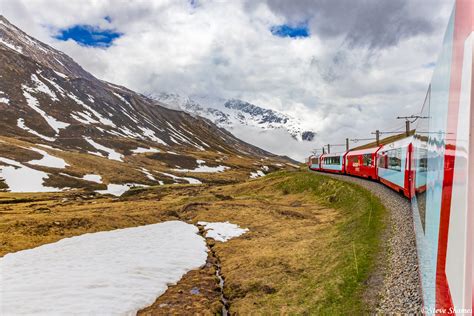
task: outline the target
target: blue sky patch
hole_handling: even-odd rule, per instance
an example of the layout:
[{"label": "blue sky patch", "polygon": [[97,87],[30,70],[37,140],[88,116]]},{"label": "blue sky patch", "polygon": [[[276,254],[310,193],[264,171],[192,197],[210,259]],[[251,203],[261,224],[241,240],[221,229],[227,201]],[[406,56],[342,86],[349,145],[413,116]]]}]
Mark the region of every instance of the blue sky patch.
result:
[{"label": "blue sky patch", "polygon": [[272,26],[270,30],[273,35],[281,37],[300,38],[309,37],[310,35],[309,29],[307,23],[306,23],[298,25],[294,26],[293,26],[286,24]]},{"label": "blue sky patch", "polygon": [[111,46],[114,40],[122,36],[123,34],[113,30],[105,29],[100,29],[96,27],[89,25],[76,25],[69,28],[60,30],[59,34],[54,37],[60,40],[66,41],[71,39],[82,45],[86,46],[97,47],[107,47]]}]

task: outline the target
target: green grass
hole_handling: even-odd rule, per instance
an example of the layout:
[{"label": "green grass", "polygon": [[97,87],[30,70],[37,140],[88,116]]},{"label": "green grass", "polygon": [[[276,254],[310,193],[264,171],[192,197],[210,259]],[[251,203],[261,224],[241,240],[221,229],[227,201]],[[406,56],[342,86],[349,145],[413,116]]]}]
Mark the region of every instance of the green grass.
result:
[{"label": "green grass", "polygon": [[[325,207],[338,209],[341,213],[343,219],[337,223],[338,237],[333,246],[333,251],[338,252],[336,269],[332,269],[327,279],[334,281],[325,283],[325,293],[323,301],[318,301],[316,305],[309,306],[309,311],[319,314],[361,314],[365,311],[362,299],[364,284],[373,268],[376,255],[379,250],[381,233],[384,227],[384,221],[385,209],[378,198],[366,189],[351,183],[341,181],[319,174],[311,172],[298,172],[297,176],[293,176],[278,184],[278,188],[284,194],[307,193]],[[289,172],[280,172],[269,177],[284,177]]]}]

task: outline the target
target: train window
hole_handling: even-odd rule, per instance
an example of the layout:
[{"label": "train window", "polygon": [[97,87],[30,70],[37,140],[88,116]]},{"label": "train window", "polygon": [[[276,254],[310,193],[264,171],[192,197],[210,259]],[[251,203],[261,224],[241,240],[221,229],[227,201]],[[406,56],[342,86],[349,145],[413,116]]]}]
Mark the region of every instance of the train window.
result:
[{"label": "train window", "polygon": [[373,162],[372,154],[364,154],[363,157],[363,165],[366,166],[372,166]]},{"label": "train window", "polygon": [[311,159],[311,164],[317,164],[315,165],[319,164],[319,158],[317,157]]},{"label": "train window", "polygon": [[325,157],[324,159],[324,163],[327,165],[340,165],[340,156],[335,156],[337,157]]},{"label": "train window", "polygon": [[389,169],[397,171],[401,171],[401,148],[397,148],[399,149],[394,149],[390,150],[387,152],[388,162],[388,169]]}]

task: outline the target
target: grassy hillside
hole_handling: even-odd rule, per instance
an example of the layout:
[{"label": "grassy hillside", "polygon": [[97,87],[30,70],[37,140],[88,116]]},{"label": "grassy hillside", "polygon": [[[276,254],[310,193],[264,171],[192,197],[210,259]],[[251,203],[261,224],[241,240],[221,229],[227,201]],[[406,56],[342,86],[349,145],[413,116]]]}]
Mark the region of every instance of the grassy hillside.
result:
[{"label": "grassy hillside", "polygon": [[[384,210],[379,200],[360,187],[307,171],[286,171],[272,173],[266,177],[237,184],[217,185],[168,185],[131,190],[119,199],[74,192],[39,194],[22,194],[0,193],[0,212],[2,219],[0,226],[0,255],[37,246],[74,235],[172,220],[181,220],[191,223],[202,221],[228,221],[249,229],[247,233],[226,243],[208,241],[216,260],[220,261],[225,279],[224,294],[230,300],[230,313],[247,314],[290,313],[349,314],[363,311],[361,297],[364,282],[370,273],[378,246],[378,238],[381,231]],[[185,310],[207,314],[219,313],[220,308],[219,297],[216,293],[217,284],[211,264],[198,271],[191,271],[175,286],[170,287],[144,314],[177,312]],[[189,295],[189,288],[199,287],[200,295]]]}]

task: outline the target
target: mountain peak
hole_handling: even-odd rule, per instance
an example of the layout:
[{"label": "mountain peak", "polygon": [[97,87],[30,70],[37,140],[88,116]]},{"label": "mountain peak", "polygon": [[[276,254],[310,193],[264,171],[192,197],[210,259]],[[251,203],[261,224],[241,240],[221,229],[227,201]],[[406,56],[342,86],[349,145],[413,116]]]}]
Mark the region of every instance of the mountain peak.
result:
[{"label": "mountain peak", "polygon": [[276,129],[285,130],[297,141],[312,141],[316,134],[312,131],[303,129],[299,120],[288,115],[274,110],[264,108],[246,101],[234,98],[228,99],[222,99],[218,98],[186,96],[174,93],[163,93],[152,96],[154,99],[166,104],[170,107],[180,109],[189,113],[202,116],[209,119],[219,126],[232,130],[238,126],[246,126],[255,127],[264,131]]},{"label": "mountain peak", "polygon": [[12,24],[2,15],[0,18],[0,49],[4,49],[17,54],[21,54],[34,60],[38,63],[66,76],[73,78],[83,78],[91,80],[97,80],[91,74],[86,71],[70,57],[48,45],[30,36]]}]

